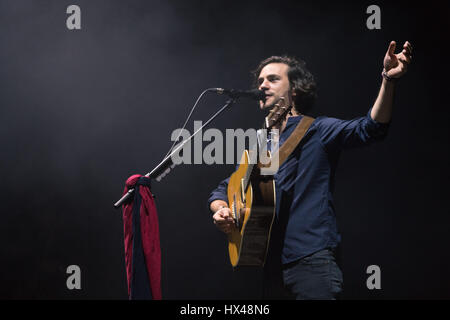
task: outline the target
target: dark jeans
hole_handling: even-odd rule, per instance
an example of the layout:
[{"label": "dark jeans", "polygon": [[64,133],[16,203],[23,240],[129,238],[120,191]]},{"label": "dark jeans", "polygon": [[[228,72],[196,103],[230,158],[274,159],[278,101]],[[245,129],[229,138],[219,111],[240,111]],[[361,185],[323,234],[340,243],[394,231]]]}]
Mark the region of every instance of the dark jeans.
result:
[{"label": "dark jeans", "polygon": [[334,252],[330,249],[325,249],[294,262],[284,265],[279,268],[269,267],[265,272],[264,299],[286,299],[309,300],[332,300],[337,299],[342,291],[343,282],[342,272],[336,262]]}]

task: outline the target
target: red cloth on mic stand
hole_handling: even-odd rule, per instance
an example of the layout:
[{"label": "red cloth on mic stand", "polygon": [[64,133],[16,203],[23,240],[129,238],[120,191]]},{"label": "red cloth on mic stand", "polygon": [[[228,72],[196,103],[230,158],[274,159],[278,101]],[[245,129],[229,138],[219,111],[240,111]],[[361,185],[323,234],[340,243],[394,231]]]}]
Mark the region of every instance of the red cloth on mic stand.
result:
[{"label": "red cloth on mic stand", "polygon": [[[139,193],[141,197],[140,214],[140,224],[143,250],[149,279],[152,297],[155,300],[161,300],[161,256],[158,217],[154,199],[149,187],[146,185],[139,185]],[[135,202],[131,201],[123,205],[124,240],[125,254],[125,259],[128,287],[128,294],[131,295],[131,282],[133,274],[132,266],[133,252],[133,207]],[[151,179],[144,176],[136,174],[129,177],[126,182],[124,194],[128,192],[129,189],[134,188],[136,193],[136,184],[140,178],[144,179],[148,179],[148,186]]]}]

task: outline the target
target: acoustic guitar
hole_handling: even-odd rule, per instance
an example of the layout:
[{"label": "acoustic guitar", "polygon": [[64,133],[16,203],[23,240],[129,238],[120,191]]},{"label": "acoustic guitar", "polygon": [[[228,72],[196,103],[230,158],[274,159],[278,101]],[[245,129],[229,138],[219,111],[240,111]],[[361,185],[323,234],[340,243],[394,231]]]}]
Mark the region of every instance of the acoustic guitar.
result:
[{"label": "acoustic guitar", "polygon": [[[269,243],[271,230],[275,215],[275,183],[273,179],[273,175],[261,175],[261,168],[266,167],[259,162],[249,160],[260,159],[260,157],[245,150],[242,155],[240,164],[238,168],[231,176],[228,185],[227,193],[228,201],[232,214],[235,223],[232,231],[228,237],[228,248],[230,260],[233,267],[242,266],[263,266],[265,262]],[[291,105],[286,105],[286,99],[281,98],[265,119],[263,128],[269,131],[284,119],[290,111],[292,107]],[[256,148],[257,153],[267,148]],[[270,152],[266,152],[270,160],[271,155]],[[261,141],[261,143],[267,143],[267,141]]]}]

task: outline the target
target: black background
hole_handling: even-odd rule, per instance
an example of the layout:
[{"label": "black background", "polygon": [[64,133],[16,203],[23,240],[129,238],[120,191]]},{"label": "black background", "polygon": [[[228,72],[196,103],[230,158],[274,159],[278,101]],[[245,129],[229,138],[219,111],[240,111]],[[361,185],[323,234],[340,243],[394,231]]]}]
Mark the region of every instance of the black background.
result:
[{"label": "black background", "polygon": [[[0,234],[0,299],[127,299],[121,210],[113,210],[112,204],[121,196],[125,179],[133,173],[145,174],[158,164],[171,145],[170,137],[173,130],[181,126],[200,92],[207,87],[249,88],[251,80],[250,71],[263,59],[271,55],[287,53],[302,58],[319,82],[319,98],[312,114],[348,119],[365,115],[375,100],[381,81],[382,61],[390,40],[396,40],[399,48],[407,40],[414,44],[413,63],[397,87],[393,119],[388,139],[368,148],[345,151],[342,155],[336,178],[335,196],[339,227],[343,237],[340,257],[344,274],[344,299],[450,299],[449,214],[447,184],[449,180],[448,115],[448,52],[444,50],[448,37],[448,2],[426,2],[272,1],[97,1],[0,0],[0,145],[1,149],[0,184],[1,213]],[[179,166],[161,182],[154,184],[160,224],[162,257],[162,289],[164,299],[259,299],[261,287],[259,270],[247,269],[233,272],[227,257],[226,239],[213,225],[205,203],[210,191],[233,170],[234,165],[203,165]],[[219,129],[260,127],[262,116],[255,103],[243,100],[217,119],[212,126]],[[206,121],[226,100],[209,94],[194,113],[194,120]],[[81,266],[82,290],[68,290],[66,268],[73,264]],[[81,30],[68,30],[66,9],[71,3],[81,7]],[[381,9],[381,30],[368,30],[366,8],[377,3]],[[374,264],[381,267],[381,290],[368,290],[366,268]]]}]

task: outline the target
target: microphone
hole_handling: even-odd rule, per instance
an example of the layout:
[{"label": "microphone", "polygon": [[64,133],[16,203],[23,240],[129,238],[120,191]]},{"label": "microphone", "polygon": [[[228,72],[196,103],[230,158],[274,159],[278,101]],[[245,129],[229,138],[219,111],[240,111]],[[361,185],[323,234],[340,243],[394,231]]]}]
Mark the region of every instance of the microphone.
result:
[{"label": "microphone", "polygon": [[264,100],[266,96],[264,92],[260,90],[256,89],[248,90],[222,89],[224,88],[212,88],[212,91],[222,95],[223,94],[227,95],[232,98],[238,98],[243,97],[250,98],[256,100]]}]

